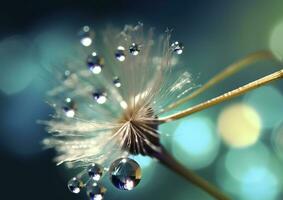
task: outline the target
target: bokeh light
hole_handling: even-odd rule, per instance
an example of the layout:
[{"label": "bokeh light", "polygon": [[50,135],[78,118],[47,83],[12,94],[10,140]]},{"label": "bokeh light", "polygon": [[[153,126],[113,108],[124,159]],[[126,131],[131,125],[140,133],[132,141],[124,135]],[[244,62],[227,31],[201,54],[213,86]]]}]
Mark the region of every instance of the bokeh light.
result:
[{"label": "bokeh light", "polygon": [[7,94],[14,94],[19,92],[26,88],[32,81],[36,75],[38,71],[38,67],[36,63],[36,57],[32,42],[21,36],[17,35],[15,36],[11,36],[5,39],[0,42],[0,64],[1,68],[0,79],[0,90]]},{"label": "bokeh light", "polygon": [[280,181],[280,171],[282,171],[280,166],[272,156],[267,147],[261,143],[259,143],[251,147],[243,149],[234,149],[230,150],[227,154],[220,159],[217,165],[217,169],[216,174],[217,181],[223,190],[240,200],[249,200],[253,199],[262,200],[278,200],[278,196],[280,192],[282,186]]},{"label": "bokeh light", "polygon": [[173,137],[172,148],[173,153],[176,158],[185,165],[193,169],[199,169],[207,166],[212,163],[216,156],[218,152],[220,143],[219,138],[213,131],[215,128],[211,120],[207,118],[203,117],[191,117],[193,118],[188,118],[182,121],[181,122],[176,129]]},{"label": "bokeh light", "polygon": [[264,167],[268,166],[268,164],[270,160],[270,154],[268,150],[263,144],[259,143],[257,143],[257,144],[247,148],[241,149],[230,149],[226,155],[225,161],[225,165],[229,173],[236,179],[240,181],[244,181],[246,177],[246,173],[249,171],[254,169],[254,167],[260,166]]},{"label": "bokeh light", "polygon": [[283,160],[283,121],[276,126],[274,128],[272,132],[272,144],[275,151],[278,156]]},{"label": "bokeh light", "polygon": [[259,88],[245,95],[244,100],[247,104],[251,106],[259,113],[262,123],[263,128],[272,128],[278,124],[283,118],[282,112],[279,110],[283,108],[283,96],[279,90],[272,86],[265,86],[260,88]]},{"label": "bokeh light", "polygon": [[261,129],[261,125],[260,118],[256,111],[250,106],[243,104],[239,103],[237,104],[233,104],[225,108],[220,114],[218,121],[218,127],[219,133],[224,141],[226,143],[230,146],[239,148],[248,146],[254,144],[259,138]]},{"label": "bokeh light", "polygon": [[241,185],[240,195],[242,198],[240,199],[247,200],[255,199],[260,200],[273,200],[277,199],[277,196],[280,191],[280,184],[278,179],[271,169],[260,166],[256,166],[251,170],[247,171],[245,175],[245,180]]},{"label": "bokeh light", "polygon": [[270,39],[270,48],[274,54],[278,59],[282,60],[283,58],[283,36],[282,38],[283,32],[283,21],[282,21],[276,25],[271,34]]}]

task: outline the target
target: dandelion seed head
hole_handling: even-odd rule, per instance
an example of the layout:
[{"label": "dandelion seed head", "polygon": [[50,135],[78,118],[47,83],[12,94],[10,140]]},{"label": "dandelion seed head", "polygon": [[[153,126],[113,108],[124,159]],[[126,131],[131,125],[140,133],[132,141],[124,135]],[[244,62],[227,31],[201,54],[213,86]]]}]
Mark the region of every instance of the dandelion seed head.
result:
[{"label": "dandelion seed head", "polygon": [[[97,47],[95,40],[90,36],[94,44],[90,47],[81,46],[76,55],[69,58],[67,64],[53,68],[54,77],[61,77],[67,73],[64,80],[60,79],[54,81],[56,85],[46,94],[50,104],[60,105],[60,101],[64,98],[66,103],[77,102],[71,106],[68,104],[68,114],[64,117],[59,107],[54,107],[55,113],[53,119],[43,122],[47,127],[47,131],[53,136],[44,140],[44,145],[49,148],[55,148],[58,153],[56,160],[58,164],[70,163],[75,167],[86,167],[93,163],[107,164],[111,163],[118,158],[132,154],[150,155],[161,150],[158,128],[158,117],[163,113],[165,108],[189,91],[195,87],[190,73],[182,71],[173,54],[170,42],[170,31],[158,37],[154,36],[152,28],[145,32],[142,23],[135,26],[126,25],[122,32],[112,27],[106,28],[101,34],[102,45]],[[88,26],[83,28],[83,33],[90,33],[92,29]],[[181,51],[184,47],[178,42]]]}]

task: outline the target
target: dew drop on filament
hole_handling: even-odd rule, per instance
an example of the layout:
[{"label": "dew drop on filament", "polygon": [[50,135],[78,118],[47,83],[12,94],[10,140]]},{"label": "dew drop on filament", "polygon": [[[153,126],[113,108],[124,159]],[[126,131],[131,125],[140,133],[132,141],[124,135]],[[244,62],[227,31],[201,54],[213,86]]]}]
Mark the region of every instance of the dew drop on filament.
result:
[{"label": "dew drop on filament", "polygon": [[113,185],[117,188],[121,190],[131,190],[135,188],[139,183],[141,179],[141,169],[138,163],[135,161],[129,158],[120,158],[112,163],[109,170],[110,175],[110,179]]},{"label": "dew drop on filament", "polygon": [[118,77],[114,77],[113,82],[113,83],[117,88],[121,87],[121,83],[119,78]]},{"label": "dew drop on filament", "polygon": [[100,92],[95,92],[92,94],[95,101],[99,104],[103,104],[107,101],[107,97],[106,93]]},{"label": "dew drop on filament", "polygon": [[134,43],[132,43],[129,48],[129,52],[133,55],[135,56],[139,54],[140,50],[140,48],[138,44]]},{"label": "dew drop on filament", "polygon": [[80,32],[79,33],[80,41],[83,46],[87,47],[91,45],[92,43],[91,31],[89,26],[83,26]]},{"label": "dew drop on filament", "polygon": [[183,44],[177,41],[176,41],[172,43],[171,46],[171,50],[175,53],[179,55],[183,53],[184,46],[183,45]]},{"label": "dew drop on filament", "polygon": [[83,183],[79,178],[75,177],[71,179],[68,183],[68,187],[71,192],[77,194],[80,192],[83,187]]},{"label": "dew drop on filament", "polygon": [[87,172],[89,176],[90,177],[94,180],[96,181],[100,180],[101,177],[103,173],[103,167],[101,165],[95,163],[91,164],[89,167],[88,165]]},{"label": "dew drop on filament", "polygon": [[99,57],[96,52],[93,52],[87,59],[87,64],[90,71],[95,74],[99,74],[102,70],[102,69],[104,62],[103,58]]},{"label": "dew drop on filament", "polygon": [[125,59],[126,58],[125,53],[125,48],[123,46],[119,46],[118,45],[117,50],[115,54],[115,56],[118,61],[123,62]]},{"label": "dew drop on filament", "polygon": [[87,195],[90,199],[91,200],[102,200],[106,191],[106,188],[104,187],[100,184],[92,180],[91,180],[87,183],[86,187],[86,191]]},{"label": "dew drop on filament", "polygon": [[69,118],[73,118],[75,115],[75,105],[74,101],[70,98],[69,97],[65,99],[65,105],[63,106],[63,110],[65,114],[65,116]]}]

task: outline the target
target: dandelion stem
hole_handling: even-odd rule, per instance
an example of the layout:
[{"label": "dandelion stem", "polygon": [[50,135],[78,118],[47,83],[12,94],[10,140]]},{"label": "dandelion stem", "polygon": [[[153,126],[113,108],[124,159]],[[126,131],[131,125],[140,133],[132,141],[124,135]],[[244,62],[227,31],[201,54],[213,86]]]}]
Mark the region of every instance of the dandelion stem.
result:
[{"label": "dandelion stem", "polygon": [[161,163],[181,176],[193,184],[199,187],[218,200],[227,200],[231,199],[229,198],[213,185],[192,171],[188,169],[183,166],[175,159],[163,148],[161,152],[162,153],[157,153],[153,156],[158,159]]},{"label": "dandelion stem", "polygon": [[206,91],[213,86],[225,79],[235,74],[241,70],[246,68],[252,64],[262,60],[272,60],[277,61],[277,60],[271,52],[267,50],[261,50],[263,51],[258,51],[250,54],[248,55],[242,59],[232,64],[227,67],[221,72],[216,75],[212,78],[206,83],[203,86],[196,90],[188,96],[181,99],[170,105],[166,108],[165,107],[165,111],[169,111],[194,98]]},{"label": "dandelion stem", "polygon": [[273,81],[283,78],[283,69],[278,71],[264,77],[238,88],[226,93],[214,98],[189,108],[182,111],[163,118],[159,118],[160,123],[168,122],[182,118],[192,114],[208,108],[226,101],[243,94],[251,90],[267,84]]}]

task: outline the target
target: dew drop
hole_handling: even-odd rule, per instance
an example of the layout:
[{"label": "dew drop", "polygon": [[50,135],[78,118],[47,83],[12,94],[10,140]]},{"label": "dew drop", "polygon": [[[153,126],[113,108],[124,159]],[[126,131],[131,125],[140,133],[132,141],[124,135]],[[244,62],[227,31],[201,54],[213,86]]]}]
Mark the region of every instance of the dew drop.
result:
[{"label": "dew drop", "polygon": [[83,46],[87,47],[91,45],[92,43],[92,34],[89,26],[83,26],[80,32],[79,33],[80,41]]},{"label": "dew drop", "polygon": [[139,54],[140,50],[140,46],[138,44],[134,43],[133,42],[129,48],[129,52],[133,55],[135,56]]},{"label": "dew drop", "polygon": [[75,177],[73,177],[68,183],[68,187],[71,192],[77,194],[80,192],[83,187],[83,183],[79,178]]},{"label": "dew drop", "polygon": [[172,43],[171,46],[171,50],[177,54],[179,55],[183,53],[184,46],[183,45],[183,44],[177,41],[176,41]]},{"label": "dew drop", "polygon": [[103,169],[101,165],[94,163],[90,165],[87,169],[88,174],[92,179],[96,181],[100,180],[101,177],[103,173]]},{"label": "dew drop", "polygon": [[104,62],[103,58],[99,57],[96,52],[93,52],[87,59],[87,64],[89,68],[90,71],[95,74],[99,74],[102,70],[102,69]]},{"label": "dew drop", "polygon": [[73,118],[75,115],[75,105],[74,101],[70,98],[69,97],[65,99],[65,105],[63,106],[63,110],[65,114],[65,116],[69,118]]},{"label": "dew drop", "polygon": [[99,104],[104,104],[107,100],[107,94],[102,92],[94,92],[93,95],[94,100]]},{"label": "dew drop", "polygon": [[110,179],[113,185],[117,188],[123,190],[131,190],[138,185],[141,179],[141,169],[138,163],[135,161],[129,158],[120,158],[112,163],[109,170],[110,175]]},{"label": "dew drop", "polygon": [[87,195],[90,199],[91,200],[102,200],[106,191],[106,188],[104,187],[100,184],[92,180],[91,180],[87,183],[86,187],[86,191]]},{"label": "dew drop", "polygon": [[121,87],[121,83],[119,78],[118,77],[114,77],[113,82],[113,83],[117,88]]},{"label": "dew drop", "polygon": [[126,58],[125,53],[125,48],[123,46],[119,46],[118,45],[117,50],[115,54],[115,56],[118,61],[123,62],[125,59]]}]

